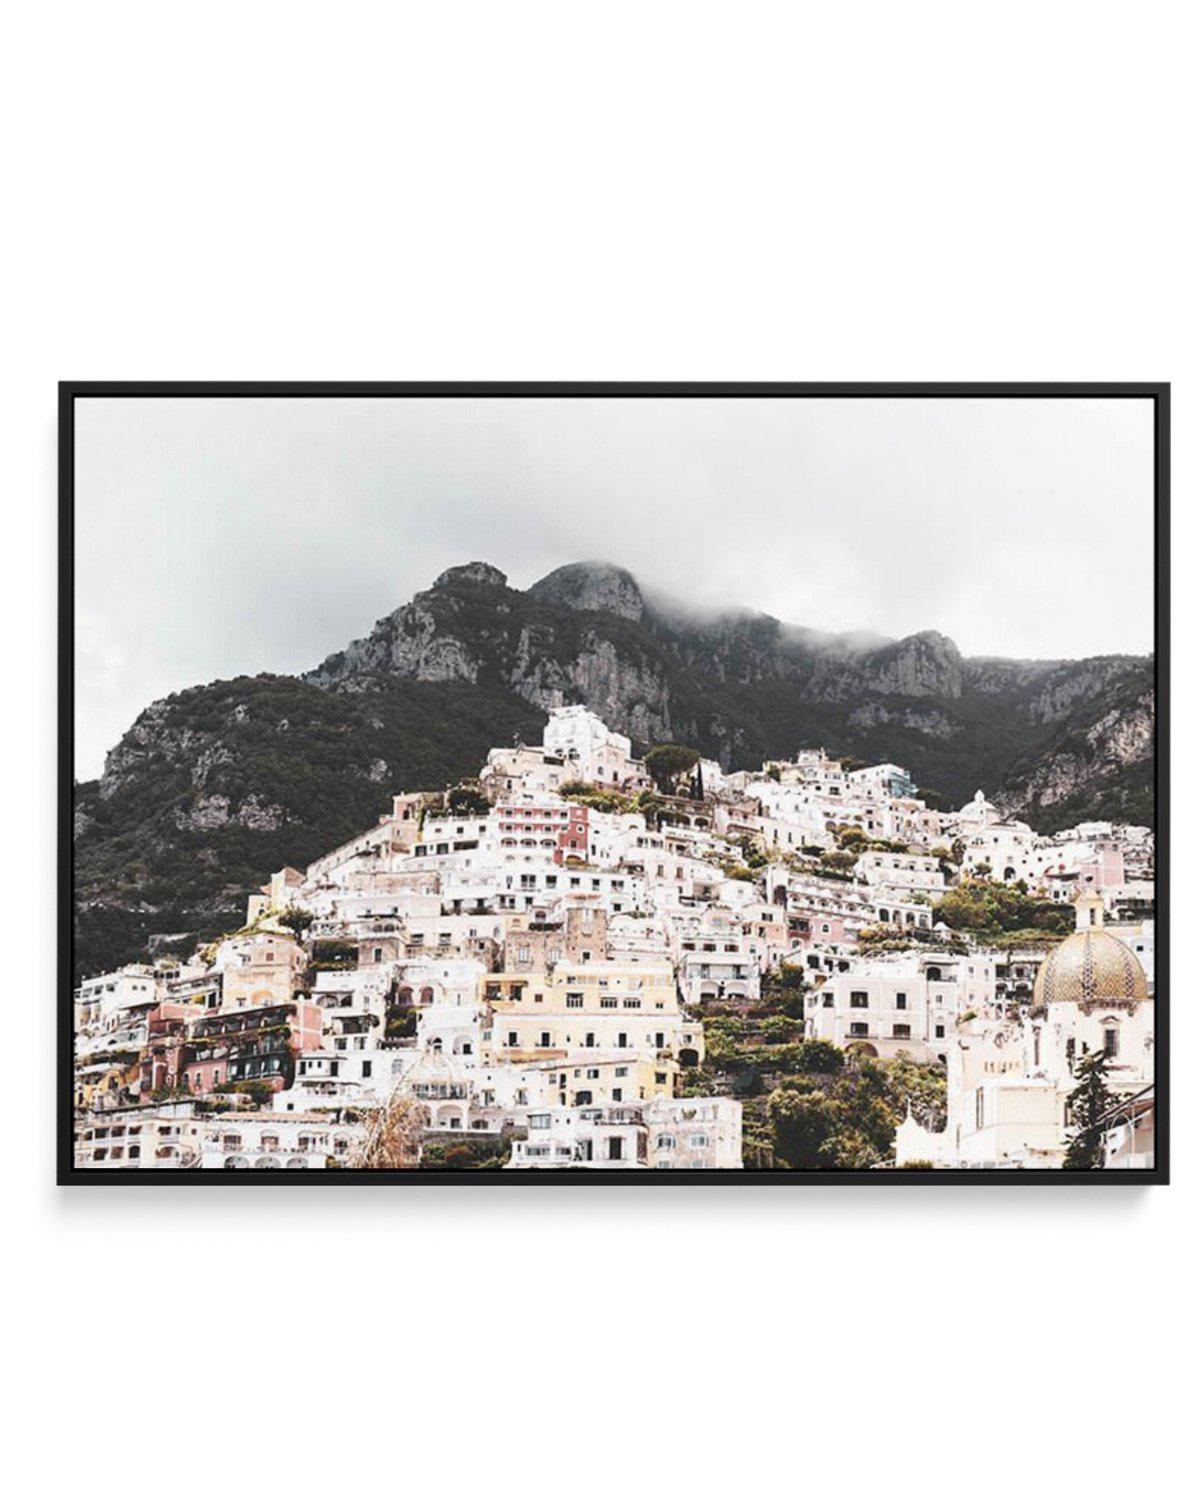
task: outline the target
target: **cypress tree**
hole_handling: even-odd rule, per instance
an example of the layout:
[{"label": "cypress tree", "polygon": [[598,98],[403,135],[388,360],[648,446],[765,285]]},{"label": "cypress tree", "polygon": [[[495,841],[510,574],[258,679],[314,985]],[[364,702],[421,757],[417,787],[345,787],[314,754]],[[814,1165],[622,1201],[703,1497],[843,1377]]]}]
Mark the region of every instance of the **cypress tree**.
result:
[{"label": "cypress tree", "polygon": [[1107,1053],[1102,1049],[1081,1057],[1075,1068],[1075,1087],[1066,1099],[1067,1123],[1075,1130],[1068,1143],[1063,1169],[1100,1169],[1104,1140],[1103,1122],[1118,1100],[1107,1084]]}]

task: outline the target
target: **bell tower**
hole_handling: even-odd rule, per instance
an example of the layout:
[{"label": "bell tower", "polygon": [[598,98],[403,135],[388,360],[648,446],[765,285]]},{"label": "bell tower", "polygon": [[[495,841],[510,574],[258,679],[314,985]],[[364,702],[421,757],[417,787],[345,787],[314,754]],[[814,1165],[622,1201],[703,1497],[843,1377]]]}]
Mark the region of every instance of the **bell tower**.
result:
[{"label": "bell tower", "polygon": [[1076,900],[1076,930],[1080,931],[1091,928],[1102,928],[1104,923],[1104,904],[1101,895],[1094,889],[1080,894]]}]

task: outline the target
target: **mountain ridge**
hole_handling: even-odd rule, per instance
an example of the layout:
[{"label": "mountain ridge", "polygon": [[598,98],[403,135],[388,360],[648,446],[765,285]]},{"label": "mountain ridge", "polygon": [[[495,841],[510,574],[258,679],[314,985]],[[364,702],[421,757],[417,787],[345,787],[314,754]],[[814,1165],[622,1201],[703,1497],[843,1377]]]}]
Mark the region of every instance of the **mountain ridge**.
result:
[{"label": "mountain ridge", "polygon": [[965,658],[950,638],[931,628],[892,640],[811,631],[753,611],[687,615],[660,609],[628,570],[603,562],[575,562],[556,569],[522,592],[491,564],[476,562],[445,570],[434,583],[304,676],[322,686],[353,688],[361,677],[385,674],[503,686],[542,710],[579,701],[640,742],[684,738],[729,765],[757,764],[764,755],[778,756],[776,724],[751,707],[770,686],[802,736],[804,729],[847,731],[892,722],[870,711],[848,720],[813,715],[889,698],[913,700],[947,739],[961,727],[955,709],[974,727],[986,718],[989,703],[1024,728],[1016,739],[987,743],[999,759],[954,787],[955,794],[1001,781],[1008,764],[1040,740],[1040,726],[1060,722],[1115,680],[1152,669],[1149,658],[1122,655],[1030,661],[992,656]]},{"label": "mountain ridge", "polygon": [[1149,658],[1116,656],[1031,662],[963,657],[951,639],[932,629],[894,640],[826,635],[747,610],[708,615],[688,613],[645,592],[631,573],[606,563],[567,563],[522,592],[490,563],[453,566],[360,637],[298,678],[260,674],[186,689],[149,705],[108,755],[102,778],[75,788],[76,966],[94,972],[143,953],[150,935],[220,931],[239,921],[247,892],[284,864],[302,866],[377,818],[392,791],[443,787],[478,770],[489,747],[517,738],[536,744],[546,709],[582,702],[642,747],[661,739],[683,740],[733,770],[792,755],[805,745],[903,766],[944,805],[957,805],[981,787],[996,794],[1005,812],[1047,828],[1089,817],[1152,823],[1153,663]]}]

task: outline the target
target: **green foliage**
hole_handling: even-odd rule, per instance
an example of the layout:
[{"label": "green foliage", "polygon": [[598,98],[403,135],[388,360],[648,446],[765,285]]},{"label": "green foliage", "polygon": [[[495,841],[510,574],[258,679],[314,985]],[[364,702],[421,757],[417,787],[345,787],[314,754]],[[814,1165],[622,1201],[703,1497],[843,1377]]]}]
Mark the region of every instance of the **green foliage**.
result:
[{"label": "green foliage", "polygon": [[648,772],[660,790],[665,793],[675,793],[680,775],[694,770],[701,758],[701,753],[693,747],[671,743],[664,743],[651,747],[644,758]]},{"label": "green foliage", "polygon": [[447,806],[450,814],[457,816],[477,816],[487,814],[491,806],[489,800],[477,785],[461,784],[450,789],[447,795]]},{"label": "green foliage", "polygon": [[311,926],[314,916],[310,911],[296,905],[292,905],[282,911],[278,916],[276,922],[284,928],[291,931],[299,941],[305,931]]},{"label": "green foliage", "polygon": [[832,849],[822,853],[819,859],[820,865],[818,870],[822,870],[841,876],[849,876],[852,871],[857,858],[853,852],[841,849]]},{"label": "green foliage", "polygon": [[906,932],[902,927],[881,924],[862,927],[857,937],[857,946],[860,954],[868,959],[878,956],[921,950],[923,943],[912,934]]},{"label": "green foliage", "polygon": [[746,868],[754,875],[762,871],[768,864],[768,858],[762,849],[757,839],[751,835],[743,835],[738,838],[737,843],[741,851]]},{"label": "green foliage", "polygon": [[767,1098],[766,1108],[775,1159],[793,1169],[859,1169],[887,1162],[892,1153],[895,1128],[902,1120],[910,1103],[935,1125],[945,1117],[945,1068],[895,1060],[881,1061],[855,1056],[845,1057],[837,1071],[821,1075],[812,1073],[789,1078]]},{"label": "green foliage", "polygon": [[385,1019],[385,1037],[392,1039],[406,1039],[414,1037],[417,1032],[418,1013],[416,1007],[393,1007],[388,1010]]},{"label": "green foliage", "polygon": [[1072,932],[1073,912],[1069,907],[1030,896],[1025,888],[996,882],[987,878],[964,878],[957,886],[946,893],[934,908],[934,919],[953,929],[969,932],[987,944],[1018,934],[1030,937],[1062,938]]},{"label": "green foliage", "polygon": [[827,1168],[831,1162],[823,1158],[822,1151],[836,1131],[837,1117],[833,1103],[823,1092],[780,1089],[771,1094],[767,1104],[773,1146],[776,1157],[792,1169]]},{"label": "green foliage", "polygon": [[355,941],[347,939],[322,939],[313,943],[311,951],[311,960],[314,967],[327,970],[356,966],[358,961],[358,947]]},{"label": "green foliage", "polygon": [[511,1140],[495,1137],[474,1137],[451,1143],[427,1142],[422,1146],[419,1163],[421,1169],[489,1171],[502,1170],[507,1164],[511,1151]]},{"label": "green foliage", "polygon": [[841,1050],[829,1041],[818,1039],[804,1041],[797,1056],[797,1070],[814,1074],[838,1075],[844,1069],[845,1057]]},{"label": "green foliage", "polygon": [[779,1013],[790,1019],[797,1021],[803,1020],[805,1016],[805,995],[802,988],[785,990],[772,1000]]},{"label": "green foliage", "polygon": [[581,782],[570,782],[562,785],[559,791],[563,798],[604,813],[629,813],[638,811],[639,803],[636,797]]},{"label": "green foliage", "polygon": [[947,1110],[946,1101],[946,1069],[939,1064],[918,1062],[897,1057],[884,1063],[890,1106],[902,1118],[906,1109],[910,1107],[916,1120],[932,1132],[939,1132],[945,1127]]},{"label": "green foliage", "polygon": [[1102,1049],[1082,1056],[1075,1065],[1075,1086],[1066,1099],[1067,1124],[1072,1130],[1063,1164],[1064,1169],[1079,1170],[1101,1168],[1104,1143],[1103,1122],[1119,1100],[1109,1087],[1107,1077],[1107,1055]]}]

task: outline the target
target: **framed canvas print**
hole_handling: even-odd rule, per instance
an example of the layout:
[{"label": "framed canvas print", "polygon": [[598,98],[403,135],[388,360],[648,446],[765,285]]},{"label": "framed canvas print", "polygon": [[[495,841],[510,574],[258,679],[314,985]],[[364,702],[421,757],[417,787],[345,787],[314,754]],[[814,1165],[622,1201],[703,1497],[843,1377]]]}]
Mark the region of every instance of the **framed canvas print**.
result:
[{"label": "framed canvas print", "polygon": [[637,384],[63,383],[60,392],[61,616],[60,1182],[1138,1183],[1168,1179],[1167,738],[1168,386],[1161,384]]}]

